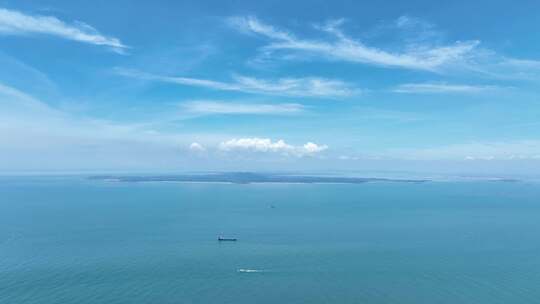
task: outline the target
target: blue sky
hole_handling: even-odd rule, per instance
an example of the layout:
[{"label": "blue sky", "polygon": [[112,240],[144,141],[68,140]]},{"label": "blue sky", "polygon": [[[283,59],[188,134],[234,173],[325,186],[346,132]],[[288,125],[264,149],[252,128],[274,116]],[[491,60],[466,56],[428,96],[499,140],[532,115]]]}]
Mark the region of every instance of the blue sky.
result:
[{"label": "blue sky", "polygon": [[269,2],[265,1],[155,1],[135,4],[130,1],[0,1],[0,170],[5,172],[26,171],[163,171],[228,170],[371,171],[376,170],[434,172],[450,172],[458,174],[533,174],[540,169],[540,34],[537,17],[540,6],[537,1],[487,1],[440,3],[429,1],[394,2],[322,1]]}]

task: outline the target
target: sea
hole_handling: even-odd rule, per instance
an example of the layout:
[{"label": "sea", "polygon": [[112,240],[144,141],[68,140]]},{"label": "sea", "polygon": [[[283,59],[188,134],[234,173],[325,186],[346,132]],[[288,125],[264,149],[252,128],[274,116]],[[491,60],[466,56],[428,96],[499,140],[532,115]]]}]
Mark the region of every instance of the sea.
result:
[{"label": "sea", "polygon": [[[540,303],[540,182],[484,180],[430,181],[421,183],[371,182],[357,184],[215,183],[155,182],[120,182],[90,179],[84,176],[6,176],[0,178],[0,304],[25,304],[102,303],[106,304],[253,303],[322,303],[501,304]],[[235,242],[218,242],[217,236],[237,238]]]}]

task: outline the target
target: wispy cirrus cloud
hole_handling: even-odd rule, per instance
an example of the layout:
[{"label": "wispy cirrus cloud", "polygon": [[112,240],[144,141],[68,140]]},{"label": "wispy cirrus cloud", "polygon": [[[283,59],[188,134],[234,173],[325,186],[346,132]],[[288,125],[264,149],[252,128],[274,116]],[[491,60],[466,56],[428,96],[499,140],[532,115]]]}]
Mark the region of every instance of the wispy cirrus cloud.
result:
[{"label": "wispy cirrus cloud", "polygon": [[171,83],[180,85],[200,87],[216,90],[227,91],[233,91],[256,94],[307,97],[345,97],[360,93],[359,89],[346,82],[339,80],[315,77],[297,78],[281,78],[273,80],[262,79],[258,78],[238,75],[233,75],[232,80],[228,82],[224,82],[205,79],[185,77],[176,77],[156,75],[128,69],[116,68],[116,73],[123,76],[152,81]]},{"label": "wispy cirrus cloud", "polygon": [[115,52],[123,54],[127,47],[117,38],[104,35],[91,26],[79,21],[69,24],[53,16],[31,15],[22,13],[18,11],[0,8],[0,34],[9,35],[23,35],[36,34],[49,35],[90,44],[97,45],[106,46],[110,48]]},{"label": "wispy cirrus cloud", "polygon": [[282,115],[297,114],[302,112],[306,109],[303,105],[295,103],[284,103],[278,104],[244,103],[209,100],[197,100],[195,101],[189,101],[181,104],[181,108],[189,113],[204,115],[221,114],[244,114],[267,115]]},{"label": "wispy cirrus cloud", "polygon": [[430,93],[434,94],[439,93],[476,93],[497,90],[502,88],[495,86],[487,86],[475,85],[459,84],[437,83],[410,83],[406,84],[402,84],[394,88],[392,92],[401,93],[408,93],[415,94]]},{"label": "wispy cirrus cloud", "polygon": [[[434,71],[453,62],[462,61],[476,49],[480,42],[476,40],[466,41],[457,41],[451,44],[439,46],[425,45],[410,45],[400,52],[390,52],[379,48],[368,46],[363,43],[348,36],[340,29],[343,19],[331,21],[324,25],[315,27],[320,31],[331,35],[332,40],[315,40],[299,38],[292,33],[262,22],[256,18],[251,17],[234,17],[229,19],[230,24],[243,33],[255,34],[270,40],[269,44],[262,48],[262,52],[267,55],[279,51],[290,51],[303,52],[320,56],[327,59],[382,66],[421,70],[427,70]],[[410,19],[400,21],[400,26],[406,26]]]},{"label": "wispy cirrus cloud", "polygon": [[471,71],[490,78],[494,78],[504,80],[519,80],[536,81],[540,80],[540,60],[522,59],[500,56],[492,52],[487,52],[473,64],[470,64],[468,67]]},{"label": "wispy cirrus cloud", "polygon": [[332,61],[338,61],[384,67],[390,67],[441,73],[453,72],[466,73],[490,78],[528,80],[540,80],[540,60],[508,57],[489,49],[480,47],[480,40],[473,40],[445,42],[445,34],[437,29],[435,25],[418,18],[403,15],[393,22],[375,30],[376,33],[382,31],[401,31],[394,42],[399,46],[392,49],[385,49],[367,44],[346,34],[342,29],[345,19],[330,20],[326,24],[313,26],[321,34],[319,38],[302,38],[288,30],[279,28],[263,22],[253,16],[228,18],[228,23],[239,32],[267,39],[267,44],[260,48],[258,57],[251,62],[264,62],[269,59],[309,60],[315,58]]}]

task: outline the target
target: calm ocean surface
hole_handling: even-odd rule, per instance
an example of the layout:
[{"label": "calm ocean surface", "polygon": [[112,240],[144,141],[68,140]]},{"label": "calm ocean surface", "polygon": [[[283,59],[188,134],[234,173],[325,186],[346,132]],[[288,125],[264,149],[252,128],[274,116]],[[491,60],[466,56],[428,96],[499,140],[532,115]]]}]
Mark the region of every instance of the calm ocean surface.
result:
[{"label": "calm ocean surface", "polygon": [[[145,304],[188,303],[404,303],[449,304],[540,303],[540,184],[521,182],[461,182],[336,184],[257,184],[115,183],[74,177],[24,178],[2,178],[0,182],[0,304],[105,303]],[[239,238],[239,242],[219,243],[215,239],[220,234]]]}]

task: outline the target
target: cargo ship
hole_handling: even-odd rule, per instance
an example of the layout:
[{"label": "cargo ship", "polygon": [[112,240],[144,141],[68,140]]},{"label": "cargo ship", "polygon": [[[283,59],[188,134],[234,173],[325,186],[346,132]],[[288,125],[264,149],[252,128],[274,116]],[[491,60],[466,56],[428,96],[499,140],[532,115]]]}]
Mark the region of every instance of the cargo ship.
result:
[{"label": "cargo ship", "polygon": [[237,238],[232,238],[228,237],[218,236],[217,240],[220,241],[237,241]]}]

